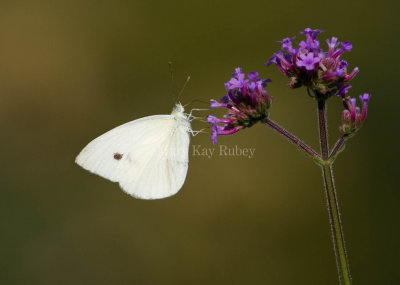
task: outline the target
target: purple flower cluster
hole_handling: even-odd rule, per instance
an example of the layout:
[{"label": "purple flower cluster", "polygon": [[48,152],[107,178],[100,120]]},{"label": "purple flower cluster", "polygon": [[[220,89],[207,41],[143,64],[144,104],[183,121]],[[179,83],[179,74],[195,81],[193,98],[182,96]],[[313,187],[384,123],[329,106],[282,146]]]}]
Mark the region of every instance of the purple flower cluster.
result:
[{"label": "purple flower cluster", "polygon": [[244,128],[249,127],[259,121],[265,121],[268,117],[268,110],[272,102],[271,96],[269,96],[264,88],[270,80],[268,79],[262,80],[257,72],[251,72],[247,75],[247,79],[241,68],[236,68],[232,78],[227,82],[225,84],[227,95],[221,98],[220,103],[212,99],[210,109],[217,108],[228,108],[228,113],[224,115],[222,119],[219,119],[212,115],[208,115],[207,122],[212,124],[212,132],[211,139],[215,145],[216,144],[218,135],[230,135]]},{"label": "purple flower cluster", "polygon": [[307,39],[302,41],[296,47],[293,42],[295,37],[283,39],[280,43],[282,43],[282,48],[271,57],[267,63],[269,65],[273,63],[278,67],[281,72],[290,78],[289,86],[293,88],[299,87],[303,85],[311,89],[316,94],[325,98],[335,94],[344,97],[348,90],[352,86],[344,84],[353,78],[359,70],[356,66],[351,73],[347,73],[348,62],[339,58],[343,53],[352,50],[352,45],[348,42],[341,42],[335,37],[326,40],[329,49],[326,51],[320,48],[320,44],[316,37],[323,31],[307,28],[301,32]]},{"label": "purple flower cluster", "polygon": [[356,106],[356,98],[350,98],[348,97],[344,99],[345,110],[343,110],[342,115],[342,124],[339,128],[340,131],[345,134],[351,134],[356,132],[362,125],[366,117],[367,113],[367,104],[371,97],[371,95],[364,93],[365,94],[358,96],[362,104],[362,111],[360,111],[360,108]]},{"label": "purple flower cluster", "polygon": [[[316,37],[323,31],[307,28],[300,32],[306,39],[294,44],[295,37],[282,39],[281,43],[282,48],[271,57],[267,64],[275,64],[283,74],[290,78],[289,86],[293,88],[305,86],[308,92],[312,92],[316,100],[323,102],[331,96],[336,95],[342,98],[344,108],[340,130],[345,136],[353,134],[362,126],[367,114],[367,104],[371,96],[366,93],[359,97],[362,104],[362,110],[356,106],[356,99],[346,95],[352,86],[347,84],[360,70],[356,67],[348,73],[348,63],[340,57],[345,52],[351,51],[352,45],[348,42],[341,42],[335,37],[326,40],[328,49],[324,51]],[[251,72],[246,76],[240,68],[236,68],[232,78],[224,84],[228,93],[218,102],[212,99],[210,108],[224,108],[228,109],[227,113],[220,119],[212,115],[208,116],[207,120],[212,126],[211,140],[216,144],[218,135],[230,135],[244,128],[250,127],[259,121],[268,123],[268,114],[273,98],[267,94],[265,88],[270,79],[262,80],[257,72]]]}]

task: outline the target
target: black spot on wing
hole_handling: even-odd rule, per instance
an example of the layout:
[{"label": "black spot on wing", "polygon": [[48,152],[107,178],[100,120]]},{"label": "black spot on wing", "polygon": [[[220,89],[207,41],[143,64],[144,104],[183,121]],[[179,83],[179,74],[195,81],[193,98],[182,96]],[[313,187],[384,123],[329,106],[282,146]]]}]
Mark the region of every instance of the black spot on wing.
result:
[{"label": "black spot on wing", "polygon": [[113,157],[115,160],[119,160],[122,159],[123,155],[124,154],[116,153],[113,155]]}]

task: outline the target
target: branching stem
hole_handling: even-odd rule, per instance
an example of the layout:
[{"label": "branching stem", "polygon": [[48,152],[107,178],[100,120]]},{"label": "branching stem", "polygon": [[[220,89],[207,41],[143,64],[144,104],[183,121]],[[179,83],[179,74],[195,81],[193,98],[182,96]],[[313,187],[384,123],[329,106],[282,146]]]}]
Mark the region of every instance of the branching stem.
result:
[{"label": "branching stem", "polygon": [[300,150],[304,153],[312,158],[319,164],[323,163],[321,156],[319,154],[306,144],[291,133],[272,120],[268,119],[265,123],[266,125],[270,127],[283,136],[292,143],[299,147]]},{"label": "branching stem", "polygon": [[348,260],[343,233],[337,196],[334,182],[333,169],[332,170],[333,163],[338,154],[344,149],[345,143],[348,138],[348,135],[342,135],[335,144],[331,152],[329,152],[327,123],[326,114],[326,98],[318,98],[316,95],[317,101],[319,136],[321,155],[315,151],[301,140],[275,122],[269,119],[264,122],[264,124],[270,127],[283,136],[289,141],[294,144],[304,153],[315,161],[321,167],[323,175],[325,191],[330,223],[331,227],[332,237],[339,279],[339,283],[345,285],[351,285],[351,279]]}]

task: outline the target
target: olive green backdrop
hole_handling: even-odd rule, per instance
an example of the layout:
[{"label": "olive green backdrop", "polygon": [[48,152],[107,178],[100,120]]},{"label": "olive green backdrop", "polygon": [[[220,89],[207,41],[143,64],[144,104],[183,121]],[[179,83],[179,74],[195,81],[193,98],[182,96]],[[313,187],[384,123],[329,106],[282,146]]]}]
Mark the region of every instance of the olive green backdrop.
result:
[{"label": "olive green backdrop", "polygon": [[[353,51],[344,55],[352,67],[359,66],[360,72],[352,82],[351,96],[367,92],[372,94],[367,122],[338,158],[334,169],[354,284],[399,284],[399,199],[398,166],[399,52],[400,48],[398,10],[395,1],[126,1],[4,1],[0,2],[0,172],[0,284],[9,284],[338,284],[320,169],[272,130],[260,125],[218,140],[223,145],[256,148],[255,158],[217,156],[210,159],[191,155],[186,182],[178,195],[165,200],[149,201],[136,200],[120,191],[118,185],[84,171],[73,162],[76,156],[89,141],[115,126],[143,116],[170,113],[174,103],[167,61],[174,61],[174,94],[178,93],[188,75],[192,78],[181,98],[183,104],[196,100],[218,99],[225,94],[224,83],[238,65],[246,72],[255,71],[273,80],[267,90],[274,98],[270,116],[318,150],[315,103],[304,91],[286,88],[287,79],[274,67],[267,68],[263,64],[279,47],[278,41],[307,27],[322,29],[321,42],[333,35],[353,43]],[[334,98],[329,101],[329,123],[331,144],[335,141],[342,108],[340,100]],[[207,131],[191,140],[192,145],[212,146]],[[194,130],[206,127],[202,122],[194,122]],[[205,104],[195,103],[190,107],[205,108]]]}]

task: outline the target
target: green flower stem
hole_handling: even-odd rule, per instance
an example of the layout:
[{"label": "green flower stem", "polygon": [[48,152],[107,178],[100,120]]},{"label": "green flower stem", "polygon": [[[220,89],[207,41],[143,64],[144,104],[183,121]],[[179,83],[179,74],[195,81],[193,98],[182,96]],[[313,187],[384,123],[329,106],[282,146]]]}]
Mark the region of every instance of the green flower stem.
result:
[{"label": "green flower stem", "polygon": [[292,143],[299,147],[300,150],[304,153],[309,156],[313,159],[320,165],[324,163],[320,155],[316,152],[310,147],[302,141],[275,122],[269,119],[265,122],[265,124],[273,129],[277,132],[282,135]]},{"label": "green flower stem", "polygon": [[351,284],[351,279],[348,260],[345,245],[339,209],[333,176],[332,165],[323,165],[322,168],[324,178],[324,182],[326,193],[327,204],[328,208],[329,216],[331,224],[332,236],[338,269],[340,284],[349,285]]},{"label": "green flower stem", "polygon": [[327,131],[326,112],[325,101],[324,99],[316,101],[318,102],[318,113],[319,133],[320,143],[321,153],[323,160],[324,160],[328,159],[329,153],[328,136]]},{"label": "green flower stem", "polygon": [[329,157],[329,162],[332,163],[336,158],[339,153],[343,151],[345,147],[345,144],[346,140],[350,137],[347,135],[342,135],[337,141],[331,151]]},{"label": "green flower stem", "polygon": [[[339,209],[338,201],[335,188],[333,172],[332,168],[333,160],[329,160],[329,152],[327,128],[325,99],[317,100],[318,106],[318,112],[319,132],[321,152],[324,163],[321,165],[323,174],[326,197],[329,216],[330,221],[335,254],[339,277],[340,284],[351,285],[351,279],[348,260],[345,245]],[[338,142],[333,149],[332,154],[336,154],[340,150],[341,150],[345,140],[344,138]]]}]

